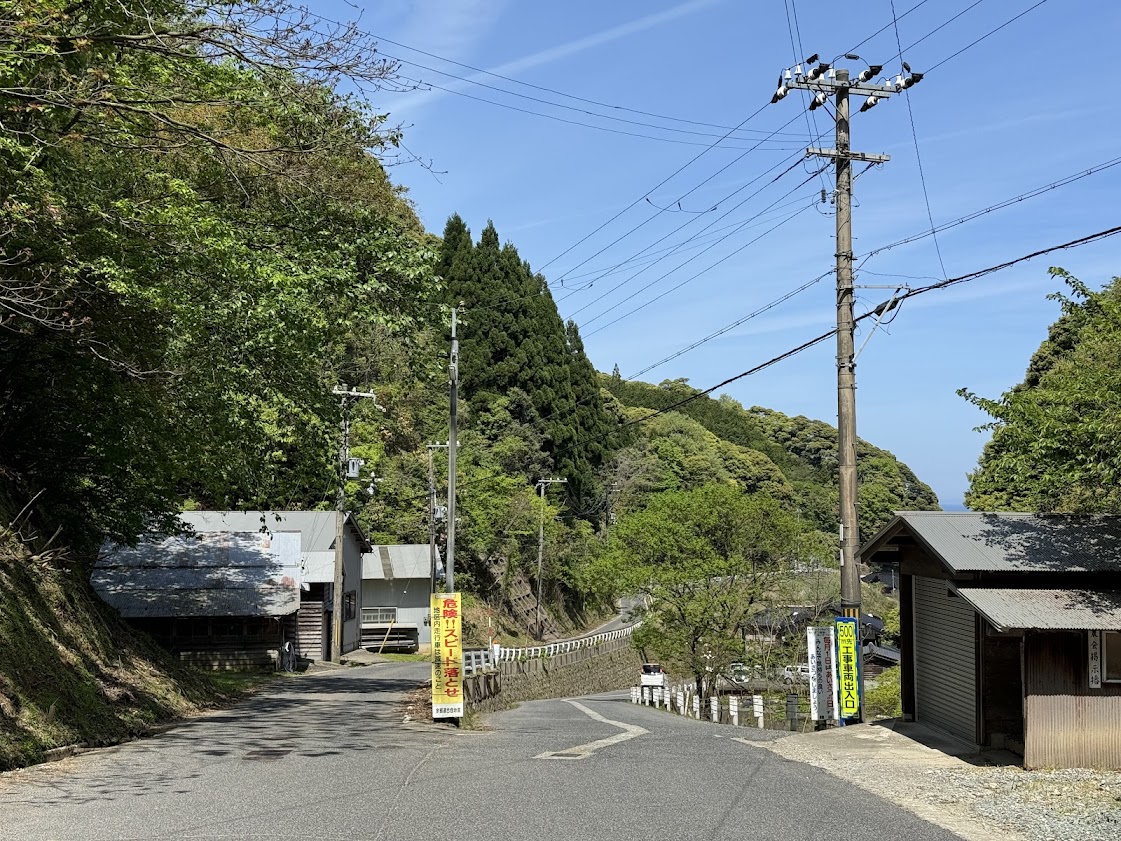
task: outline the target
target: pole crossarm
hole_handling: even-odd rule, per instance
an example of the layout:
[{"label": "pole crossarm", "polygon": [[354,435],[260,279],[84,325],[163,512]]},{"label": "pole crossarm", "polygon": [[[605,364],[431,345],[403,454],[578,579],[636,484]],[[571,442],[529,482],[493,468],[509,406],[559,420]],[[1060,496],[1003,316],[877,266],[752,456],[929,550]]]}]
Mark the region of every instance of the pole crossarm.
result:
[{"label": "pole crossarm", "polygon": [[812,82],[796,81],[789,81],[784,84],[787,89],[794,89],[835,94],[844,89],[851,95],[862,96],[874,96],[878,98],[887,98],[901,92],[892,82],[885,85],[874,85],[839,81],[834,79],[821,79]]},{"label": "pole crossarm", "polygon": [[885,154],[880,154],[848,151],[844,152],[833,149],[828,149],[813,147],[809,147],[806,152],[807,156],[812,156],[836,159],[843,157],[851,161],[856,161],[874,163],[884,163],[890,161],[890,156]]}]

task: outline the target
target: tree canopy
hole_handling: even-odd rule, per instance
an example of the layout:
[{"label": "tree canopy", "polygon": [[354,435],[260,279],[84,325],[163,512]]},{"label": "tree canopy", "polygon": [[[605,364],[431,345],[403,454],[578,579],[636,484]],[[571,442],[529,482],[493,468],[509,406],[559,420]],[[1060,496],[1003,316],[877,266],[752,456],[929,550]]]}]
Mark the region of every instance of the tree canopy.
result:
[{"label": "tree canopy", "polygon": [[959,393],[994,418],[985,428],[993,432],[971,477],[965,501],[974,510],[1121,513],[1121,282],[1117,277],[1097,293],[1062,269],[1051,268],[1051,275],[1064,281],[1071,293],[1051,296],[1061,305],[1061,314],[1030,361],[1024,381],[998,398],[983,398],[963,388]]}]

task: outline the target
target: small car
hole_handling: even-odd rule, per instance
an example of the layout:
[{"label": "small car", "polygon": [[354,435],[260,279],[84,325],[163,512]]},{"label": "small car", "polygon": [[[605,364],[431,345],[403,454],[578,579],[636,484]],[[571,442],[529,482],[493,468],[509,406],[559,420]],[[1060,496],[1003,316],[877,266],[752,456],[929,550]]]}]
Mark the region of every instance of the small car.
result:
[{"label": "small car", "polygon": [[810,676],[810,669],[809,664],[804,663],[785,666],[783,672],[783,682],[789,684],[807,682]]},{"label": "small car", "polygon": [[646,663],[642,665],[642,670],[640,676],[640,686],[665,687],[669,685],[668,675],[660,664],[650,663]]}]

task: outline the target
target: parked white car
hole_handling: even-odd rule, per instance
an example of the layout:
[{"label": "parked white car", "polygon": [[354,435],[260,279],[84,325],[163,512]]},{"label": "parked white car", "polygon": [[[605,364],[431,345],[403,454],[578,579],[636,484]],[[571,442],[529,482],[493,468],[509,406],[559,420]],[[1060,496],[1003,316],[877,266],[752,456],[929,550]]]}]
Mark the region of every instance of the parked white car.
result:
[{"label": "parked white car", "polygon": [[783,682],[788,684],[797,683],[808,682],[810,675],[810,668],[809,664],[802,663],[802,664],[789,665],[784,668],[783,673]]},{"label": "parked white car", "polygon": [[669,683],[668,676],[660,664],[647,663],[642,665],[642,670],[640,676],[640,686],[643,687],[649,686],[654,687],[667,687]]}]

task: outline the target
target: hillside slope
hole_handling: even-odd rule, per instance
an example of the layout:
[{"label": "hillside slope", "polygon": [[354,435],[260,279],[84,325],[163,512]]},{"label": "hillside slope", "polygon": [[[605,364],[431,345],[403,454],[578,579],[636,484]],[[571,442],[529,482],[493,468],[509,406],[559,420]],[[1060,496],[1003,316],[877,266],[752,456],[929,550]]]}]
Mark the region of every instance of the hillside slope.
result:
[{"label": "hillside slope", "polygon": [[0,771],[40,761],[49,749],[76,744],[106,745],[146,732],[154,724],[197,712],[224,697],[205,675],[182,668],[164,651],[130,629],[92,592],[82,569],[33,557],[15,543],[0,544]]}]

